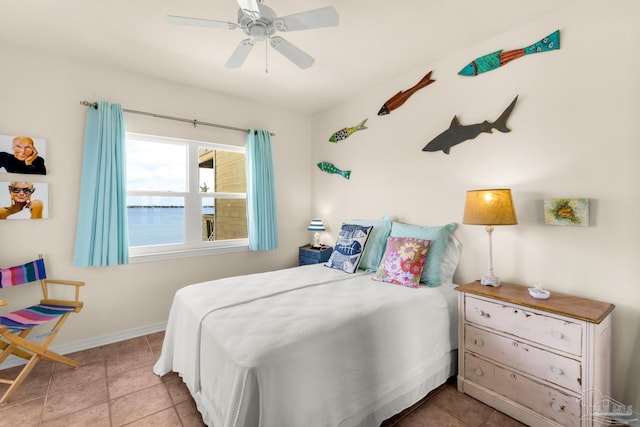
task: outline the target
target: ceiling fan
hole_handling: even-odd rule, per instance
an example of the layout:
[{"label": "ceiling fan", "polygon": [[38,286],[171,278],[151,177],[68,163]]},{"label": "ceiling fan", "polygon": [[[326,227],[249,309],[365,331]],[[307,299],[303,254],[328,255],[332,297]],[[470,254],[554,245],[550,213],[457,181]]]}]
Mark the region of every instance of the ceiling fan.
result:
[{"label": "ceiling fan", "polygon": [[271,46],[303,70],[313,64],[315,59],[280,36],[274,35],[278,32],[286,32],[329,27],[338,25],[339,16],[333,7],[326,7],[294,14],[278,18],[274,10],[264,5],[262,0],[237,0],[239,6],[237,23],[223,21],[168,15],[168,21],[175,24],[206,27],[221,28],[232,30],[239,28],[245,32],[250,37],[241,41],[226,63],[226,68],[239,68],[243,63],[256,43],[268,39]]}]

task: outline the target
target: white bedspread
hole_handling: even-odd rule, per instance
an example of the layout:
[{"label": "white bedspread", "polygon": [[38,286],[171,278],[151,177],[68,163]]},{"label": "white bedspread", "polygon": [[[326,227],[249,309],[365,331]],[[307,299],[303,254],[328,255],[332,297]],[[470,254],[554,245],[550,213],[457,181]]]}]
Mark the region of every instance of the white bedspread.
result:
[{"label": "white bedspread", "polygon": [[368,273],[348,274],[319,264],[271,272],[230,278],[187,286],[176,293],[172,306],[161,356],[153,370],[159,376],[173,370],[180,374],[194,397],[206,423],[218,427],[328,427],[360,425],[369,415],[404,394],[437,365],[442,363],[457,345],[455,324],[456,296],[451,285],[414,289],[373,281]]}]

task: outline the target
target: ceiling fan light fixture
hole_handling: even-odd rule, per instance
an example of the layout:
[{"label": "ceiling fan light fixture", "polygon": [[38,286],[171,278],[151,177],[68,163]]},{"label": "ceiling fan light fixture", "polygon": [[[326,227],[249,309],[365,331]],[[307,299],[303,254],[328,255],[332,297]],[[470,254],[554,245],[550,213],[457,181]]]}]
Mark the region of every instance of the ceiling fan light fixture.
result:
[{"label": "ceiling fan light fixture", "polygon": [[[281,17],[278,17],[274,10],[263,4],[263,0],[236,0],[240,7],[237,13],[237,24],[224,21],[174,16],[168,16],[170,22],[184,25],[201,26],[233,29],[239,28],[250,37],[241,41],[225,64],[226,68],[237,68],[242,65],[255,43],[268,40],[273,49],[277,51],[289,60],[302,69],[310,67],[315,61],[313,57],[283,38],[275,35],[278,31],[287,32],[331,27],[339,24],[339,15],[333,7],[325,7],[313,10],[309,10]],[[265,44],[265,53],[268,48]]]},{"label": "ceiling fan light fixture", "polygon": [[260,41],[264,41],[267,36],[268,32],[266,27],[262,25],[255,25],[250,28],[250,32],[251,38],[253,42]]}]

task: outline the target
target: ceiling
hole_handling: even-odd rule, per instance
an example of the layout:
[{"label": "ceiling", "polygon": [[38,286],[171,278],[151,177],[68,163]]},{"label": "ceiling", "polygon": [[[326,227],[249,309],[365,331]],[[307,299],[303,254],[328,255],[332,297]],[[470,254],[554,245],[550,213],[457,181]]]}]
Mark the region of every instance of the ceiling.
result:
[{"label": "ceiling", "polygon": [[573,0],[264,0],[265,4],[281,16],[332,5],[340,15],[340,24],[336,27],[277,34],[316,58],[311,68],[300,69],[263,42],[255,46],[240,69],[227,69],[223,65],[246,34],[240,30],[180,26],[168,23],[166,14],[236,22],[238,3],[233,0],[15,0],[2,2],[0,16],[0,41],[79,59],[91,63],[122,69],[224,93],[236,95],[299,111],[313,113],[343,101],[364,88],[422,67],[429,70],[429,64],[450,53],[502,33],[565,6]]}]

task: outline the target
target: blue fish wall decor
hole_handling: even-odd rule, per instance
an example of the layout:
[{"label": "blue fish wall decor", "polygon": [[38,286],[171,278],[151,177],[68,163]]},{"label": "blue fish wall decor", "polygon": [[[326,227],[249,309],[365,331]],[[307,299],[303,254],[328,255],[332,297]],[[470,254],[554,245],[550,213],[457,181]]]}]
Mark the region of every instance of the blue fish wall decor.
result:
[{"label": "blue fish wall decor", "polygon": [[546,37],[528,47],[504,52],[500,50],[475,59],[459,71],[458,75],[469,76],[475,76],[485,72],[494,70],[513,60],[526,55],[556,50],[560,48],[560,34],[558,29]]},{"label": "blue fish wall decor", "polygon": [[478,124],[468,125],[461,125],[456,115],[452,120],[449,128],[443,132],[427,144],[422,150],[431,152],[442,151],[446,154],[449,154],[451,147],[467,140],[476,138],[481,133],[492,133],[492,128],[505,133],[512,131],[507,126],[507,121],[517,102],[518,94],[495,122],[491,123],[487,121]]},{"label": "blue fish wall decor", "polygon": [[338,174],[342,176],[346,179],[350,179],[351,170],[346,170],[344,171],[337,168],[331,163],[325,162],[319,162],[318,164],[317,162],[317,167],[322,171],[331,174]]}]

